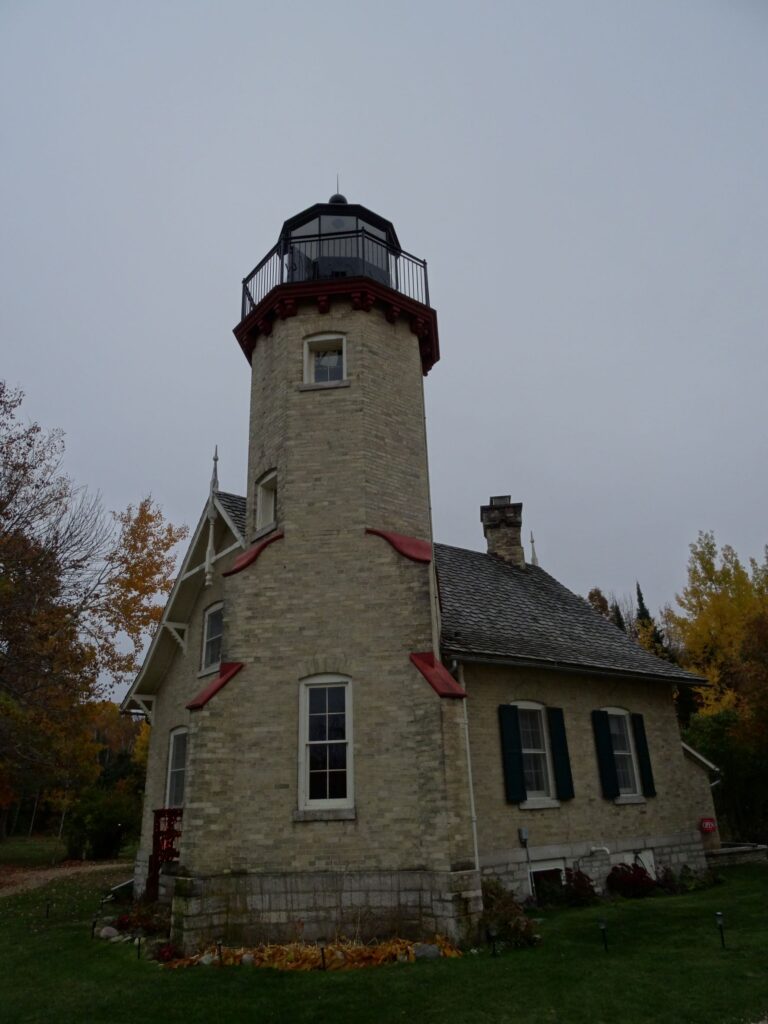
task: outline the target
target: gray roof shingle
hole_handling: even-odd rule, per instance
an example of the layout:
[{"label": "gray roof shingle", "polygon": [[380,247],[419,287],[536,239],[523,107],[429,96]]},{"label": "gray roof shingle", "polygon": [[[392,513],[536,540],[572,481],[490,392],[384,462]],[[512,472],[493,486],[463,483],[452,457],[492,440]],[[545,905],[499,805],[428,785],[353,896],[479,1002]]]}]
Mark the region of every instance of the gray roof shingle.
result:
[{"label": "gray roof shingle", "polygon": [[442,645],[445,653],[454,656],[470,656],[575,669],[595,670],[610,674],[665,678],[673,682],[702,683],[699,678],[647,652],[624,633],[591,608],[587,601],[571,592],[539,567],[528,565],[522,570],[492,555],[436,543],[435,551],[442,615]]},{"label": "gray roof shingle", "polygon": [[215,495],[240,533],[241,537],[245,537],[246,515],[246,501],[245,497],[233,494],[227,492],[217,491]]}]

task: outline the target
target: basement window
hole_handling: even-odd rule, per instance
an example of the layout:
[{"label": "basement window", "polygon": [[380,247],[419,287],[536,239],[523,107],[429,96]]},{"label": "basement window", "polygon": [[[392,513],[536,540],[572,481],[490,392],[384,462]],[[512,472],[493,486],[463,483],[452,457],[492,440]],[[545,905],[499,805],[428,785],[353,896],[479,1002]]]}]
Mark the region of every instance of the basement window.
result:
[{"label": "basement window", "polygon": [[305,340],[304,365],[304,384],[325,385],[332,385],[346,380],[346,348],[344,335],[318,335]]}]

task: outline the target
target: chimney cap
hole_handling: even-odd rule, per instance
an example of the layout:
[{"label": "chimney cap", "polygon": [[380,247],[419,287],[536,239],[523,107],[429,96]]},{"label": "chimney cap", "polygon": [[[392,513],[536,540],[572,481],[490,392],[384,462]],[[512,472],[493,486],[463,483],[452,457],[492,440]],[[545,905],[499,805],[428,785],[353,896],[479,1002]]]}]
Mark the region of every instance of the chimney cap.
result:
[{"label": "chimney cap", "polygon": [[490,506],[505,506],[511,504],[511,495],[502,495],[498,496],[491,496],[489,500],[490,500]]}]

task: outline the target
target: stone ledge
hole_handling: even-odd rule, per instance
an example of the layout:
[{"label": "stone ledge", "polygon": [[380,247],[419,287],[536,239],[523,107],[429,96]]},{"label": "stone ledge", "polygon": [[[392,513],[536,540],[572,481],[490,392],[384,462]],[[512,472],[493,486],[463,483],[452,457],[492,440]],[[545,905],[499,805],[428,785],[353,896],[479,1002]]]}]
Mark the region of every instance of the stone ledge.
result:
[{"label": "stone ledge", "polygon": [[356,820],[356,808],[339,808],[337,809],[313,810],[294,810],[292,816],[294,822],[303,822],[322,821],[327,822],[341,820]]}]

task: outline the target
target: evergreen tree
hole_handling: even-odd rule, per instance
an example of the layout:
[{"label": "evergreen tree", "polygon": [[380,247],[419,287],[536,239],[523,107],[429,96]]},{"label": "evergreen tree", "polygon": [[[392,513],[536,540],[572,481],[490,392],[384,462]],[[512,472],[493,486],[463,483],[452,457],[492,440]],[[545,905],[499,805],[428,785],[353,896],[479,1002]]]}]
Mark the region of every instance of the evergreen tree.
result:
[{"label": "evergreen tree", "polygon": [[620,608],[617,601],[613,600],[610,605],[609,612],[609,619],[614,625],[625,633],[627,632],[627,627]]}]

